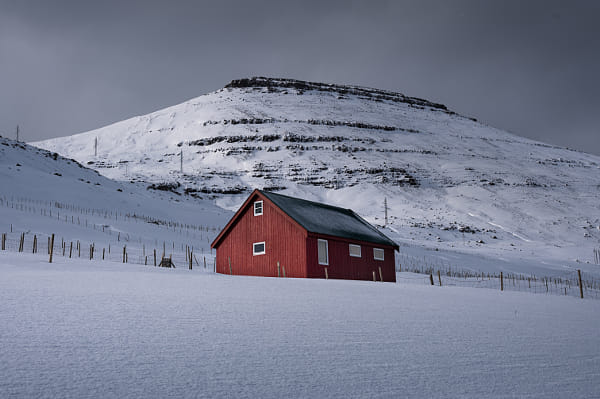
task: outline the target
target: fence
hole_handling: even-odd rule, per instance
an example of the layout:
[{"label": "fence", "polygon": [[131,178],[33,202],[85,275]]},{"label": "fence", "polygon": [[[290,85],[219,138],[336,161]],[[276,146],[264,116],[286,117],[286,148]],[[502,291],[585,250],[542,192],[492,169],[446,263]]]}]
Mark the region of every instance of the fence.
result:
[{"label": "fence", "polygon": [[409,268],[403,269],[397,268],[397,279],[407,283],[446,286],[497,289],[495,290],[526,292],[539,294],[560,295],[596,299],[600,299],[600,282],[592,278],[587,278],[578,270],[566,272],[559,276],[551,277],[544,277],[499,273],[495,274],[475,273],[466,271],[448,270],[437,270],[433,268]]},{"label": "fence", "polygon": [[77,240],[73,241],[66,241],[62,238],[55,237],[53,244],[51,235],[12,232],[14,233],[2,233],[0,241],[0,250],[25,253],[30,253],[48,256],[53,252],[53,257],[80,258],[96,261],[107,261],[154,266],[159,266],[163,257],[169,258],[174,267],[193,268],[199,267],[206,269],[214,270],[214,257],[210,254],[205,254],[203,250],[196,252],[193,246],[189,245],[176,246],[174,242],[169,245],[165,242],[159,247],[133,246],[109,244],[105,246],[98,246],[93,242]]}]

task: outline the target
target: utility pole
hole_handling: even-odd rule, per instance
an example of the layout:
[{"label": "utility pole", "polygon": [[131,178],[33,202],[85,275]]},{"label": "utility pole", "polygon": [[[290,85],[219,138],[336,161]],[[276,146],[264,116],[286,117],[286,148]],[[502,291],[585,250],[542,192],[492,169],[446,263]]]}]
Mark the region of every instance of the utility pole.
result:
[{"label": "utility pole", "polygon": [[385,219],[385,223],[384,226],[387,226],[388,224],[388,212],[387,197],[385,197],[384,200]]},{"label": "utility pole", "polygon": [[19,130],[19,125],[17,125],[16,128],[16,140],[18,143],[19,139],[19,134],[20,128]]},{"label": "utility pole", "polygon": [[95,137],[94,146],[94,155],[96,158],[97,154],[97,147],[98,141],[97,137]]}]

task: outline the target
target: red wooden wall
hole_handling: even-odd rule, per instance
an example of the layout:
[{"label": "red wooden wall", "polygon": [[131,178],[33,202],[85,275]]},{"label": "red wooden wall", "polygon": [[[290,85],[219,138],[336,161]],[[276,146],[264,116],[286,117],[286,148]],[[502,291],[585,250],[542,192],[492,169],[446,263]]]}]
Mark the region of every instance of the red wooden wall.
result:
[{"label": "red wooden wall", "polygon": [[[324,268],[327,267],[328,274],[329,278],[336,279],[369,280],[373,280],[373,271],[375,271],[377,280],[380,281],[379,270],[380,266],[382,270],[383,280],[387,282],[396,282],[395,263],[395,255],[394,248],[390,246],[384,246],[352,240],[346,240],[335,237],[310,234],[307,238],[306,253],[308,273],[308,277],[317,278],[325,278]],[[328,241],[329,261],[329,266],[319,265],[318,260],[317,239],[324,239]],[[356,244],[361,246],[361,258],[349,256],[349,244]],[[384,249],[384,261],[374,260],[373,253],[373,248],[379,248]]]},{"label": "red wooden wall", "polygon": [[[255,194],[232,227],[217,248],[217,273],[229,274],[229,256],[231,259],[232,273],[238,275],[248,275],[277,277],[277,262],[279,261],[282,268],[285,267],[286,277],[307,277],[306,268],[306,231],[294,222],[266,199]],[[262,255],[253,255],[253,243],[265,241],[266,254]],[[254,216],[253,205],[255,200],[263,200],[263,216]]]}]

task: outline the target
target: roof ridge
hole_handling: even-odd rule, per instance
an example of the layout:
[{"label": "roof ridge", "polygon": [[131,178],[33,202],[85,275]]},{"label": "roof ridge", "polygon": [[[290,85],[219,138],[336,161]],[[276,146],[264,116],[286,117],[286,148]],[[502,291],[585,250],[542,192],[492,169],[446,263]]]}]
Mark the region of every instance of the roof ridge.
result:
[{"label": "roof ridge", "polygon": [[261,189],[257,190],[264,195],[269,196],[267,195],[272,195],[289,198],[290,199],[298,201],[301,201],[317,205],[321,207],[327,207],[335,209],[342,210],[355,214],[355,212],[351,209],[328,204],[319,202],[291,196],[275,193],[269,191],[259,190]]}]

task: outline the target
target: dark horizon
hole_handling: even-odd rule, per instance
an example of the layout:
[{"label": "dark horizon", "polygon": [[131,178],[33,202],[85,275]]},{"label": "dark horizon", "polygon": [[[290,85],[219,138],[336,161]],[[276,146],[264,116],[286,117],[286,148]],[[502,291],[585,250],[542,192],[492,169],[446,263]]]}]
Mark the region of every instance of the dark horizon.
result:
[{"label": "dark horizon", "polygon": [[397,92],[443,104],[458,113],[524,137],[600,155],[600,115],[600,79],[596,78],[600,65],[600,4],[592,1],[546,1],[485,3],[471,0],[443,1],[340,1],[288,3],[265,0],[253,2],[234,1],[165,3],[153,1],[86,3],[64,0],[50,3],[34,1],[8,2],[0,6],[0,135],[14,138],[16,125],[20,125],[21,139],[29,142],[84,132],[135,116],[149,113],[219,89],[234,79],[263,76],[372,87]]}]

